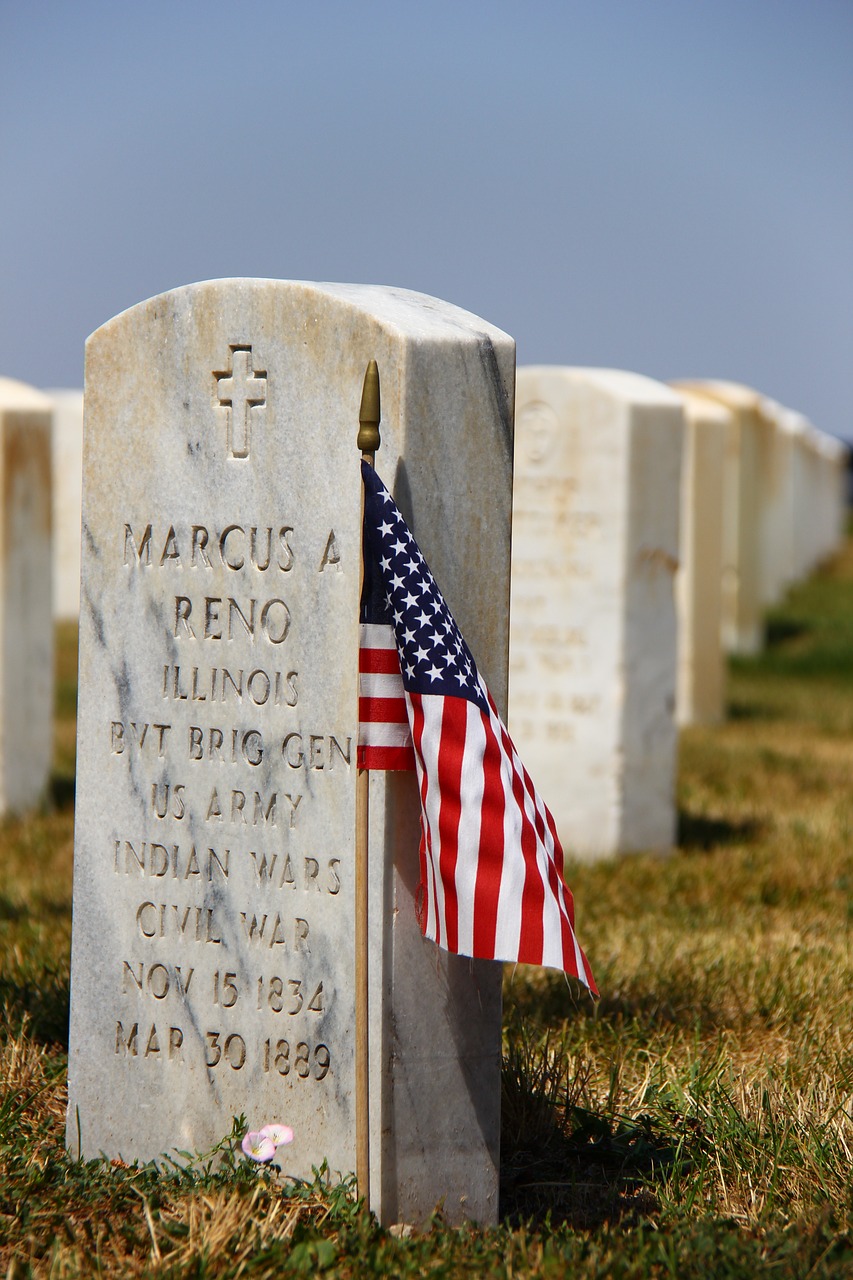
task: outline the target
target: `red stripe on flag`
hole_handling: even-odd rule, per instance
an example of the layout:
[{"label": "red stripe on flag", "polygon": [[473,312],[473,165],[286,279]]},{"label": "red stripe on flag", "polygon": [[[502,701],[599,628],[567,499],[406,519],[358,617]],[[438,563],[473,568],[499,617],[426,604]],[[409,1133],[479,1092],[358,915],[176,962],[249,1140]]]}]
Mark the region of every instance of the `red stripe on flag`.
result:
[{"label": "red stripe on flag", "polygon": [[585,954],[582,949],[578,946],[581,957],[586,978],[586,983],[592,995],[597,996],[600,994],[594,979],[591,968]]},{"label": "red stripe on flag", "polygon": [[367,696],[360,696],[359,701],[359,718],[361,722],[404,724],[408,723],[408,716],[404,698],[386,698]]},{"label": "red stripe on flag", "polygon": [[521,828],[520,837],[525,875],[521,908],[521,925],[518,958],[519,962],[541,964],[544,948],[544,922],[543,918],[544,886],[537,865],[537,840],[536,831],[525,810],[525,796],[522,780],[512,763],[512,747],[505,729],[501,724],[503,746],[511,765],[513,795],[521,816]]},{"label": "red stripe on flag", "polygon": [[396,648],[391,649],[371,647],[360,647],[359,652],[359,671],[363,673],[390,674],[399,676],[402,684],[399,661]]},{"label": "red stripe on flag", "polygon": [[485,747],[482,766],[483,772],[483,793],[474,908],[473,948],[475,956],[494,957],[496,944],[497,921],[504,855],[504,833],[505,801],[500,769],[501,751],[489,719],[481,712],[485,737]]},{"label": "red stripe on flag", "polygon": [[359,745],[357,749],[357,766],[361,769],[366,769],[392,771],[412,771],[415,767],[414,755],[411,747],[363,746]]}]

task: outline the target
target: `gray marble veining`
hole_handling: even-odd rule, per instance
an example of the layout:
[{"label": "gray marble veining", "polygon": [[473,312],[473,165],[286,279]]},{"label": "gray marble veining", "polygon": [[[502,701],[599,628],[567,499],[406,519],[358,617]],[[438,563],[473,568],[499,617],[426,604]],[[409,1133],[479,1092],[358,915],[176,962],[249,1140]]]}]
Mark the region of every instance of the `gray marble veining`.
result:
[{"label": "gray marble veining", "polygon": [[[110,321],[89,338],[86,367],[80,669],[68,1139],[71,1151],[143,1159],[211,1146],[243,1112],[252,1127],[277,1120],[295,1129],[285,1168],[304,1177],[325,1158],[333,1172],[354,1168],[353,1041],[353,872],[361,474],[355,440],[363,373],[371,356],[380,364],[383,417],[378,469],[396,495],[496,696],[505,701],[514,345],[506,335],[456,307],[396,288],[224,279],[185,287],[141,303]],[[423,1221],[440,1200],[450,1220],[496,1218],[500,1069],[500,966],[448,956],[423,939],[417,923],[418,809],[414,775],[371,777],[371,1193],[383,1220]]]}]

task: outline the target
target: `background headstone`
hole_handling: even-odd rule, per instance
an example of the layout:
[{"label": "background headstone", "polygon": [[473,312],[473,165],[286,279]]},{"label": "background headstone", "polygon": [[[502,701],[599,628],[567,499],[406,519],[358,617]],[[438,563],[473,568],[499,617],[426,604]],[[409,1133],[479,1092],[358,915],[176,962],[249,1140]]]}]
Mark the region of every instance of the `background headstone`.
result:
[{"label": "background headstone", "polygon": [[762,411],[765,417],[772,420],[776,429],[775,448],[780,474],[780,507],[776,536],[769,549],[773,562],[772,574],[777,587],[778,600],[797,579],[798,575],[795,569],[796,487],[797,417],[783,406],[769,398],[763,398]]},{"label": "background headstone", "polygon": [[773,424],[762,412],[762,397],[748,387],[722,381],[680,380],[672,384],[675,388],[694,392],[724,406],[731,412],[724,471],[722,635],[724,648],[728,653],[751,654],[761,651],[764,641],[763,609],[770,593],[766,568],[768,539],[774,526],[770,496],[770,477],[773,472]]},{"label": "background headstone", "polygon": [[25,811],[40,801],[48,786],[53,746],[53,629],[51,611],[51,401],[34,388],[12,379],[0,378],[0,608],[0,813]]},{"label": "background headstone", "polygon": [[[87,346],[77,795],[68,1136],[70,1150],[147,1160],[173,1148],[205,1149],[243,1112],[253,1128],[276,1120],[295,1128],[286,1169],[304,1177],[325,1157],[334,1173],[355,1166],[354,1097],[353,883],[361,480],[356,435],[363,374],[371,356],[379,361],[383,417],[378,469],[394,493],[499,703],[506,685],[514,343],[506,335],[456,307],[402,289],[227,279],[187,286],[135,306],[94,333]],[[371,775],[371,1196],[383,1221],[424,1221],[440,1201],[450,1221],[496,1219],[500,1091],[500,965],[447,955],[422,938],[417,920],[419,815],[415,775]]]},{"label": "background headstone", "polygon": [[790,514],[788,498],[789,492],[790,453],[787,447],[789,438],[780,428],[777,416],[771,409],[766,397],[758,395],[754,412],[760,428],[765,450],[761,475],[762,502],[761,549],[761,598],[765,609],[780,602],[786,588],[784,560],[785,531]]},{"label": "background headstone", "polygon": [[823,487],[824,495],[819,508],[822,523],[821,540],[825,557],[834,554],[841,546],[845,535],[847,516],[847,474],[849,446],[838,438],[821,431],[819,435],[819,448],[822,458],[824,473]]},{"label": "background headstone", "polygon": [[796,427],[797,453],[796,497],[795,525],[796,561],[798,577],[805,578],[819,565],[823,555],[823,542],[820,518],[817,514],[823,496],[821,490],[821,469],[817,428],[801,414],[795,414],[792,420]]},{"label": "background headstone", "polygon": [[78,620],[79,610],[82,479],[83,391],[69,389],[50,389],[45,392],[53,404],[52,466],[53,496],[53,610],[55,619]]},{"label": "background headstone", "polygon": [[721,406],[685,391],[681,393],[685,412],[685,430],[681,485],[679,568],[676,577],[678,641],[677,717],[679,724],[718,723],[723,719],[725,706],[725,666],[721,640],[723,525],[723,475],[727,435],[731,429],[731,414]]},{"label": "background headstone", "polygon": [[558,367],[523,367],[518,370],[513,533],[510,676],[510,728],[519,752],[555,818],[567,855],[590,859],[622,852],[670,849],[674,838],[676,632],[673,581],[678,562],[678,533],[683,414],[681,399],[669,388],[639,375],[613,370]]}]

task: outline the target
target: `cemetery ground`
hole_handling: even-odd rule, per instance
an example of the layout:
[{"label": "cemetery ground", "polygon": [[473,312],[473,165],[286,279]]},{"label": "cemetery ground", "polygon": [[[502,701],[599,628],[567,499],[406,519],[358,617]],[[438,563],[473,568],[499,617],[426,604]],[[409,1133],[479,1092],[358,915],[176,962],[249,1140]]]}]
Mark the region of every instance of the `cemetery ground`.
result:
[{"label": "cemetery ground", "polygon": [[569,870],[582,941],[603,994],[596,1009],[558,974],[521,968],[506,974],[501,1201],[501,1225],[494,1231],[446,1229],[438,1212],[430,1229],[402,1239],[381,1229],[354,1203],[351,1185],[294,1184],[248,1162],[223,1133],[224,1162],[203,1156],[183,1171],[76,1161],[63,1151],[70,947],[76,655],[73,629],[59,631],[55,766],[51,804],[38,814],[0,827],[0,1267],[5,1275],[375,1276],[738,1276],[756,1273],[804,1278],[853,1275],[853,1044],[853,797],[853,544],[771,615],[766,654],[736,663],[730,678],[730,718],[724,726],[686,731],[681,744],[679,850],[666,862],[642,856]]}]

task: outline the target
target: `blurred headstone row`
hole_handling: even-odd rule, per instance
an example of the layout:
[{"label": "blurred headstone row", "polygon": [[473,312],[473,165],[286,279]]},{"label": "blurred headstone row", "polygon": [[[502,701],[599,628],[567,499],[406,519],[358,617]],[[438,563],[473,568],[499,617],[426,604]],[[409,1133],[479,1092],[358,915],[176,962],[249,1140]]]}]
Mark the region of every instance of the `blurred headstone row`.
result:
[{"label": "blurred headstone row", "polygon": [[[725,714],[725,655],[758,653],[763,646],[765,611],[838,549],[845,529],[848,447],[794,411],[743,385],[720,381],[660,382],[620,370],[550,366],[520,368],[517,374],[509,713],[516,744],[555,815],[566,850],[582,859],[672,846],[675,835],[674,772],[678,725],[721,722]],[[3,517],[0,533],[3,617],[0,712],[0,809],[21,812],[36,803],[47,787],[51,755],[53,619],[70,621],[79,615],[83,394],[80,390],[40,390],[6,377],[1,380]]]},{"label": "blurred headstone row", "polygon": [[668,851],[675,841],[675,762],[678,725],[719,723],[725,716],[725,656],[757,654],[763,647],[765,611],[839,547],[845,530],[848,448],[799,414],[744,386],[722,381],[686,381],[668,385],[622,371],[564,367],[521,367],[517,377],[510,668],[510,727],[520,751],[553,811],[567,852],[586,859],[642,850]]}]

